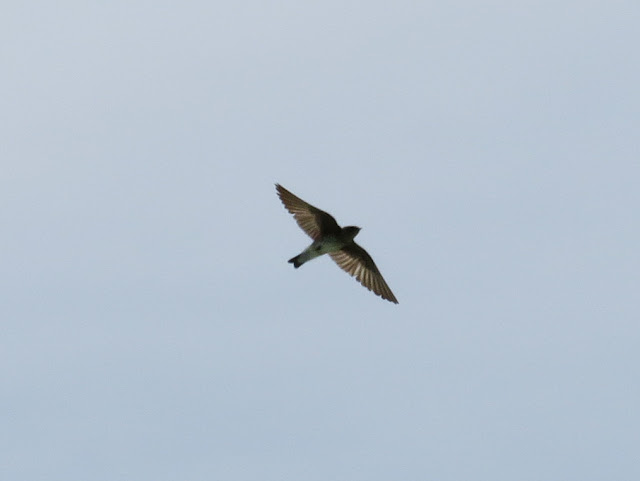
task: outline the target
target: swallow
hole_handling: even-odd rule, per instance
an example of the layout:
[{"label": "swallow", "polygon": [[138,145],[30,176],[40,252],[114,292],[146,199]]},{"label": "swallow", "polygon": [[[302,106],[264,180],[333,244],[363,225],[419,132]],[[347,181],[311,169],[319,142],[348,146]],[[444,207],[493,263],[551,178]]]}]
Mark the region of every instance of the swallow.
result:
[{"label": "swallow", "polygon": [[288,260],[297,269],[305,263],[324,254],[329,254],[339,267],[355,278],[365,287],[377,295],[388,301],[398,304],[397,300],[378,269],[370,255],[353,240],[362,228],[353,226],[340,227],[331,215],[307,203],[277,183],[276,188],[279,197],[285,207],[294,217],[299,226],[313,241],[307,248],[298,255]]}]

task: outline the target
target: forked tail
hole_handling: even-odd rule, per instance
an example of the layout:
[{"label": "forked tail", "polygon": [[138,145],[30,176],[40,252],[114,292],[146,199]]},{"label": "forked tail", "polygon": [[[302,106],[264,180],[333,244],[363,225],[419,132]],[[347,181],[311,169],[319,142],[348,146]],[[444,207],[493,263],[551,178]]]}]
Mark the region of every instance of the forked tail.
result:
[{"label": "forked tail", "polygon": [[300,254],[288,260],[288,263],[292,263],[295,269],[299,268],[304,262],[305,261],[301,261],[301,254]]}]

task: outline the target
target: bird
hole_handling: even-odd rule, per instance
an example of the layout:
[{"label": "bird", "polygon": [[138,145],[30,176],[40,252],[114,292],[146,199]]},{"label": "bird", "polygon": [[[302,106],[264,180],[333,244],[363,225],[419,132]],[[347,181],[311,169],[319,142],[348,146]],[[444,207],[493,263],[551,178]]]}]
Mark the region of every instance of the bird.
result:
[{"label": "bird", "polygon": [[298,197],[279,184],[275,184],[278,196],[289,213],[293,215],[299,226],[313,241],[306,249],[296,256],[288,260],[296,269],[311,260],[327,253],[338,266],[355,278],[365,287],[380,297],[398,305],[398,300],[390,289],[370,255],[353,240],[360,233],[361,227],[352,226],[340,227],[332,216],[326,212],[315,207]]}]

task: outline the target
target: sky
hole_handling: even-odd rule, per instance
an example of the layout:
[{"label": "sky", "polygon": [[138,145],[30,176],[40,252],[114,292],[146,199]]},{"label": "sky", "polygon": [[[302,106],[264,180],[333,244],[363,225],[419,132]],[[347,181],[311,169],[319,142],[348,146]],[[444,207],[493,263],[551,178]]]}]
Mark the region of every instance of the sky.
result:
[{"label": "sky", "polygon": [[[636,480],[640,478],[640,304],[640,188],[640,3],[633,1],[335,1],[62,2],[7,2],[0,16],[1,94],[0,245],[0,478],[14,481],[137,480],[311,481],[322,480]],[[367,291],[325,256],[295,270],[286,262],[311,242],[276,198],[275,182],[331,214],[342,224],[363,227],[357,240],[371,254],[400,303],[394,306]]]}]

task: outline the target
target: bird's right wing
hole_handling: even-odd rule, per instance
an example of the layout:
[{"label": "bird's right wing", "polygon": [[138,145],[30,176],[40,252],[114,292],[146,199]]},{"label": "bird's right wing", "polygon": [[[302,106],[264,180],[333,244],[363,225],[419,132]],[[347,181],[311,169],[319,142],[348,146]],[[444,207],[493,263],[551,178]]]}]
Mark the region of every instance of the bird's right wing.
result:
[{"label": "bird's right wing", "polygon": [[280,185],[276,183],[276,189],[281,200],[285,207],[294,217],[301,229],[314,240],[318,239],[322,235],[339,233],[341,230],[334,218],[329,214],[307,203]]}]

